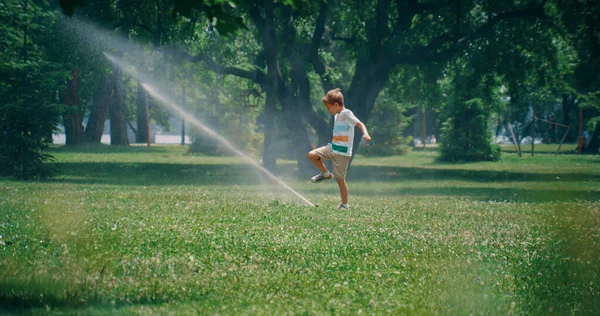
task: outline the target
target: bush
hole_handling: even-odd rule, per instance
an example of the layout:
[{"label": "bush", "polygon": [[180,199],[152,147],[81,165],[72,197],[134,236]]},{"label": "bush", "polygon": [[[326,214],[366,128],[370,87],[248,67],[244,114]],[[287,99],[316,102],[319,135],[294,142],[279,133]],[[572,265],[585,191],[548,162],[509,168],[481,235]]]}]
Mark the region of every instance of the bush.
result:
[{"label": "bush", "polygon": [[[0,21],[12,21],[16,23],[2,23],[2,30],[0,34],[0,43],[2,43],[2,58],[0,62],[0,176],[11,176],[21,179],[44,179],[50,176],[53,170],[52,165],[47,163],[54,158],[46,152],[52,141],[52,135],[60,119],[60,106],[56,104],[56,92],[60,87],[60,83],[65,81],[67,74],[61,68],[61,64],[49,61],[45,50],[40,44],[55,44],[51,39],[54,12],[48,8],[48,4],[39,1],[30,2],[25,12],[15,16],[16,9],[21,10],[22,3],[17,1],[3,1],[0,7]],[[31,32],[26,33],[22,25],[29,25]],[[23,39],[27,39],[27,45],[23,45]],[[28,21],[24,23],[15,21]]]},{"label": "bush", "polygon": [[388,156],[403,155],[407,154],[411,151],[411,147],[406,145],[389,146],[377,144],[368,144],[364,145],[361,145],[361,154],[368,156]]},{"label": "bush", "polygon": [[52,156],[46,152],[52,141],[52,135],[60,119],[61,107],[48,101],[52,99],[52,88],[56,80],[53,76],[52,67],[46,63],[33,60],[26,63],[5,63],[0,65],[0,77],[10,78],[0,85],[0,127],[0,176],[11,176],[21,179],[44,179],[52,175],[54,169],[46,162],[53,160]]},{"label": "bush", "polygon": [[500,146],[491,144],[492,136],[487,123],[488,116],[481,99],[472,99],[466,102],[457,104],[454,110],[454,116],[450,118],[443,124],[442,129],[443,140],[440,145],[441,154],[439,159],[442,161],[453,162],[498,161],[501,155]]},{"label": "bush", "polygon": [[[256,155],[262,153],[263,135],[254,131],[253,126],[251,122],[243,122],[237,116],[229,119],[222,119],[221,122],[216,118],[202,112],[198,117],[208,118],[210,124],[209,128],[229,142],[235,149],[249,155]],[[191,132],[192,143],[189,150],[190,154],[200,154],[212,156],[231,155],[235,155],[224,143],[200,128],[196,127],[192,127]]]},{"label": "bush", "polygon": [[[368,144],[361,145],[361,153],[367,156],[382,156],[403,155],[409,152],[408,144],[412,140],[412,136],[406,137],[403,135],[403,131],[411,119],[404,116],[402,112],[406,109],[402,105],[388,101],[387,99],[377,103],[371,114],[368,124],[369,133],[373,140]],[[356,133],[361,133],[357,129]]]},{"label": "bush", "polygon": [[54,173],[55,169],[47,163],[55,159],[46,152],[52,141],[52,132],[59,120],[58,107],[54,105],[34,104],[29,103],[19,106],[11,103],[0,105],[0,125],[2,129],[0,135],[0,176],[11,176],[21,179],[46,179]]}]

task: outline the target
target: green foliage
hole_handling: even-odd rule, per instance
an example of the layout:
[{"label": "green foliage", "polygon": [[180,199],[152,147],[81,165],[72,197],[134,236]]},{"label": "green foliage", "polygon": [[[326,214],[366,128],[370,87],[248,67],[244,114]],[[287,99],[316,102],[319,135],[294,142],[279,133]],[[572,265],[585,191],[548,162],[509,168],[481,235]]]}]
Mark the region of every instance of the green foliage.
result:
[{"label": "green foliage", "polygon": [[[236,149],[249,154],[258,154],[263,149],[263,133],[257,133],[257,118],[261,111],[259,107],[252,107],[240,93],[247,87],[246,81],[235,77],[227,77],[215,75],[211,73],[205,73],[201,85],[189,90],[189,104],[199,104],[203,106],[194,108],[194,114],[201,122],[231,143]],[[203,129],[193,125],[191,134],[193,143],[189,152],[212,155],[232,154],[230,150]]]},{"label": "green foliage", "polygon": [[588,123],[589,128],[597,138],[591,140],[591,147],[590,152],[597,153],[600,146],[600,124],[597,124],[600,120],[600,62],[598,57],[600,54],[600,7],[596,1],[590,0],[569,1],[559,0],[556,4],[562,14],[562,21],[567,31],[573,47],[577,53],[577,60],[573,77],[573,86],[577,91],[581,106],[587,107],[595,109],[593,116]]},{"label": "green foliage", "polygon": [[[203,12],[207,15],[212,26],[222,34],[227,35],[232,33],[244,27],[242,19],[231,12],[237,7],[236,1],[230,0],[199,1],[193,0],[171,0],[173,7],[167,6],[165,2],[160,2],[154,7],[159,7],[164,10],[158,14],[169,12],[174,16],[179,15],[189,17],[193,15],[194,10],[198,10]],[[85,7],[88,3],[97,4],[92,0],[61,0],[60,4],[64,13],[69,16],[73,15],[77,7]],[[144,5],[143,2],[140,6],[140,1],[117,1],[113,6],[119,7],[119,10],[124,12],[135,11],[144,11],[144,7],[153,7]],[[135,20],[135,15],[128,15]],[[246,1],[238,1],[244,5]]]},{"label": "green foliage", "polygon": [[500,148],[496,145],[492,145],[491,140],[491,133],[487,125],[488,116],[487,111],[481,99],[472,99],[466,102],[454,104],[453,116],[443,123],[442,132],[441,152],[440,161],[457,162],[492,161],[496,161],[500,159],[501,153]]},{"label": "green foliage", "polygon": [[[24,100],[26,104],[0,104],[0,125],[2,129],[0,135],[0,176],[13,176],[20,179],[45,179],[53,175],[56,170],[48,163],[54,160],[53,156],[47,152],[48,147],[52,140],[52,132],[58,123],[59,113],[59,106],[52,104],[44,104],[36,103],[31,100]],[[47,119],[54,117],[54,121]]]},{"label": "green foliage", "polygon": [[60,118],[60,106],[49,102],[49,91],[44,90],[53,83],[43,76],[49,73],[48,65],[42,62],[31,60],[24,64],[18,63],[0,63],[0,76],[15,79],[3,85],[0,89],[0,97],[3,101],[0,105],[0,145],[0,175],[7,176],[14,176],[22,179],[45,178],[51,175],[52,168],[48,167],[46,163],[52,159],[51,155],[45,152],[52,140],[52,134]]},{"label": "green foliage", "polygon": [[[496,159],[495,150],[487,148],[487,124],[491,112],[498,112],[499,121],[531,121],[532,112],[539,116],[557,111],[557,99],[564,93],[578,98],[573,104],[599,109],[598,9],[594,0],[534,2],[522,1],[427,2],[419,1],[325,1],[328,7],[325,30],[321,38],[312,39],[321,4],[313,1],[275,0],[275,31],[279,47],[280,92],[314,106],[292,109],[330,119],[320,101],[325,86],[332,83],[349,92],[353,82],[366,78],[367,83],[381,81],[377,69],[391,69],[384,92],[378,95],[376,103],[360,102],[375,142],[364,150],[368,154],[398,154],[409,139],[397,134],[408,120],[403,115],[409,104],[427,107],[452,119],[444,125],[446,132],[457,137],[442,140],[445,147],[457,138],[462,142],[453,146],[451,157],[462,153],[468,157],[454,157],[449,160]],[[247,0],[176,0],[162,1],[110,0],[64,0],[59,3],[69,16],[77,6],[76,14],[108,30],[106,34],[119,33],[123,38],[117,41],[139,43],[144,53],[124,55],[124,59],[147,71],[159,81],[168,83],[170,93],[179,94],[182,85],[189,87],[188,108],[241,148],[251,152],[259,151],[263,145],[256,121],[262,106],[247,112],[240,94],[252,85],[263,92],[256,75],[250,85],[248,71],[266,70],[260,32],[261,26],[251,15]],[[0,96],[3,100],[2,113],[19,113],[46,133],[23,131],[23,126],[12,126],[11,135],[46,135],[42,143],[46,145],[58,118],[55,93],[65,81],[68,71],[79,66],[79,105],[86,112],[96,88],[110,68],[101,52],[106,48],[92,42],[98,40],[98,30],[69,30],[69,21],[60,26],[54,18],[57,8],[48,1],[27,1],[7,0],[2,3],[0,30]],[[205,61],[205,67],[187,64],[167,52],[181,48]],[[156,123],[168,128],[168,112],[150,99],[150,115]],[[244,72],[246,79],[215,83],[212,71],[232,71]],[[292,74],[294,62],[308,75],[308,88]],[[545,4],[540,12],[529,11],[495,22],[497,18],[515,11],[535,7]],[[456,62],[464,68],[462,76],[474,78],[464,80],[451,74],[448,66]],[[128,81],[128,106],[135,104],[135,81]],[[481,133],[482,138],[471,144],[473,153],[467,154],[465,139]],[[460,86],[465,95],[442,91],[443,85]],[[362,68],[357,67],[358,61],[378,61]],[[376,15],[377,6],[387,4],[384,14]],[[464,117],[474,121],[473,127],[455,118]],[[280,140],[296,131],[286,131],[283,125]],[[324,74],[315,74],[319,62],[323,63]],[[373,70],[356,77],[357,68]],[[378,91],[366,89],[361,95],[377,95]],[[37,156],[42,162],[44,145],[40,145]],[[3,136],[3,143],[23,138]],[[598,119],[583,119],[591,128]],[[470,103],[481,99],[481,109]],[[295,105],[280,99],[280,104],[291,107]],[[24,3],[29,3],[29,12],[23,12]],[[155,48],[164,49],[157,59]],[[392,114],[390,121],[382,111]],[[26,33],[27,43],[21,43]],[[75,32],[85,36],[72,36]]]},{"label": "green foliage", "polygon": [[78,70],[77,90],[78,106],[79,110],[85,114],[93,104],[93,98],[100,86],[104,84],[105,78],[110,74],[111,70],[110,63],[103,53],[110,50],[108,45],[107,32],[101,32],[95,31],[95,34],[89,34],[92,28],[89,24],[80,20],[59,16],[49,30],[48,39],[41,44],[46,50],[46,59],[60,66],[61,70],[65,73],[71,73],[74,68]]},{"label": "green foliage", "polygon": [[60,107],[55,104],[55,93],[61,82],[64,82],[65,74],[61,72],[58,65],[46,59],[45,50],[40,45],[45,41],[52,24],[55,22],[53,12],[49,8],[30,3],[24,8],[22,1],[7,1],[0,6],[0,24],[3,32],[0,32],[0,42],[3,46],[0,62],[0,121],[0,176],[12,176],[22,179],[46,178],[52,174],[52,168],[47,164],[53,157],[45,151],[52,140],[52,134],[60,118]]},{"label": "green foliage", "polygon": [[412,141],[412,137],[405,137],[403,134],[404,129],[410,122],[412,118],[408,118],[403,115],[406,105],[396,103],[393,99],[380,97],[373,110],[370,117],[368,127],[372,140],[369,144],[364,145],[360,152],[367,156],[389,156],[406,154],[408,151],[408,144]]},{"label": "green foliage", "polygon": [[[22,91],[11,87],[4,91],[0,91],[0,97],[4,99],[0,107],[0,125],[2,129],[0,133],[0,176],[13,176],[21,179],[46,178],[52,175],[53,169],[46,164],[54,158],[45,151],[52,140],[52,134],[59,121],[61,111],[58,105],[43,101],[44,96],[36,93],[31,90],[36,88],[41,89],[43,84],[39,73],[34,73],[40,69],[34,62],[24,69],[28,78],[26,90]],[[7,69],[0,68],[0,75]]]},{"label": "green foliage", "polygon": [[174,4],[174,14],[180,14],[184,16],[191,16],[195,10],[203,11],[207,16],[211,26],[224,35],[228,35],[233,33],[240,29],[244,28],[244,24],[242,18],[236,15],[232,12],[236,8],[238,4],[245,5],[246,1],[224,0],[207,1],[203,0],[199,1],[195,0],[171,0]]}]

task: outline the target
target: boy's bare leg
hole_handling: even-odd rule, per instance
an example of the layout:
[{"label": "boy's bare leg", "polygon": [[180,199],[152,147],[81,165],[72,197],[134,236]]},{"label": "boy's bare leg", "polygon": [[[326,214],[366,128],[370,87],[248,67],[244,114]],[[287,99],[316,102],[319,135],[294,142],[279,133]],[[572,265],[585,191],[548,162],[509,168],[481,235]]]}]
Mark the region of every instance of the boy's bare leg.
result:
[{"label": "boy's bare leg", "polygon": [[316,153],[310,152],[309,152],[307,157],[315,166],[321,173],[325,173],[328,171],[325,165],[321,159]]},{"label": "boy's bare leg", "polygon": [[341,200],[342,200],[342,204],[347,204],[348,202],[348,188],[346,183],[345,178],[339,179],[340,178],[336,178],[336,180],[339,186],[340,190]]}]

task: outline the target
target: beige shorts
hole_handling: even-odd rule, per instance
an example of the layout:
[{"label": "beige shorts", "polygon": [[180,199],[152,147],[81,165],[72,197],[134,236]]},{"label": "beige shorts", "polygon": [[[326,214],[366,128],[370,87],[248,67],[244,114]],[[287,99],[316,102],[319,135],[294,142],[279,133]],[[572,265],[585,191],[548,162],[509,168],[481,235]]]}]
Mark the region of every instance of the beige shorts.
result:
[{"label": "beige shorts", "polygon": [[332,172],[336,179],[345,179],[346,174],[348,165],[351,158],[350,156],[339,155],[333,153],[330,145],[326,145],[315,149],[311,151],[315,153],[323,160],[331,160],[333,168]]}]

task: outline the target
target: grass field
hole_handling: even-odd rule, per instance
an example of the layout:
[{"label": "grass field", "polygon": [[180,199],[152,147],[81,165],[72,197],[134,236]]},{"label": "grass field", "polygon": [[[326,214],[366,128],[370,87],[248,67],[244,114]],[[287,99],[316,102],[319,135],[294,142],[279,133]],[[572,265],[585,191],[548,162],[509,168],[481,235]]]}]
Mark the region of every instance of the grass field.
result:
[{"label": "grass field", "polygon": [[20,182],[0,178],[0,313],[48,314],[360,314],[523,314],[590,315],[600,311],[600,156],[538,154],[521,157],[505,152],[500,163],[442,164],[435,162],[436,151],[415,151],[406,156],[383,158],[356,158],[349,172],[350,210],[335,210],[339,200],[337,185],[333,181],[316,185],[294,173],[294,162],[278,161],[279,177],[320,207],[312,209],[237,157],[208,157],[187,155],[184,147],[168,146],[117,148],[95,146],[71,149],[60,147],[53,150],[62,174],[48,182]]}]

